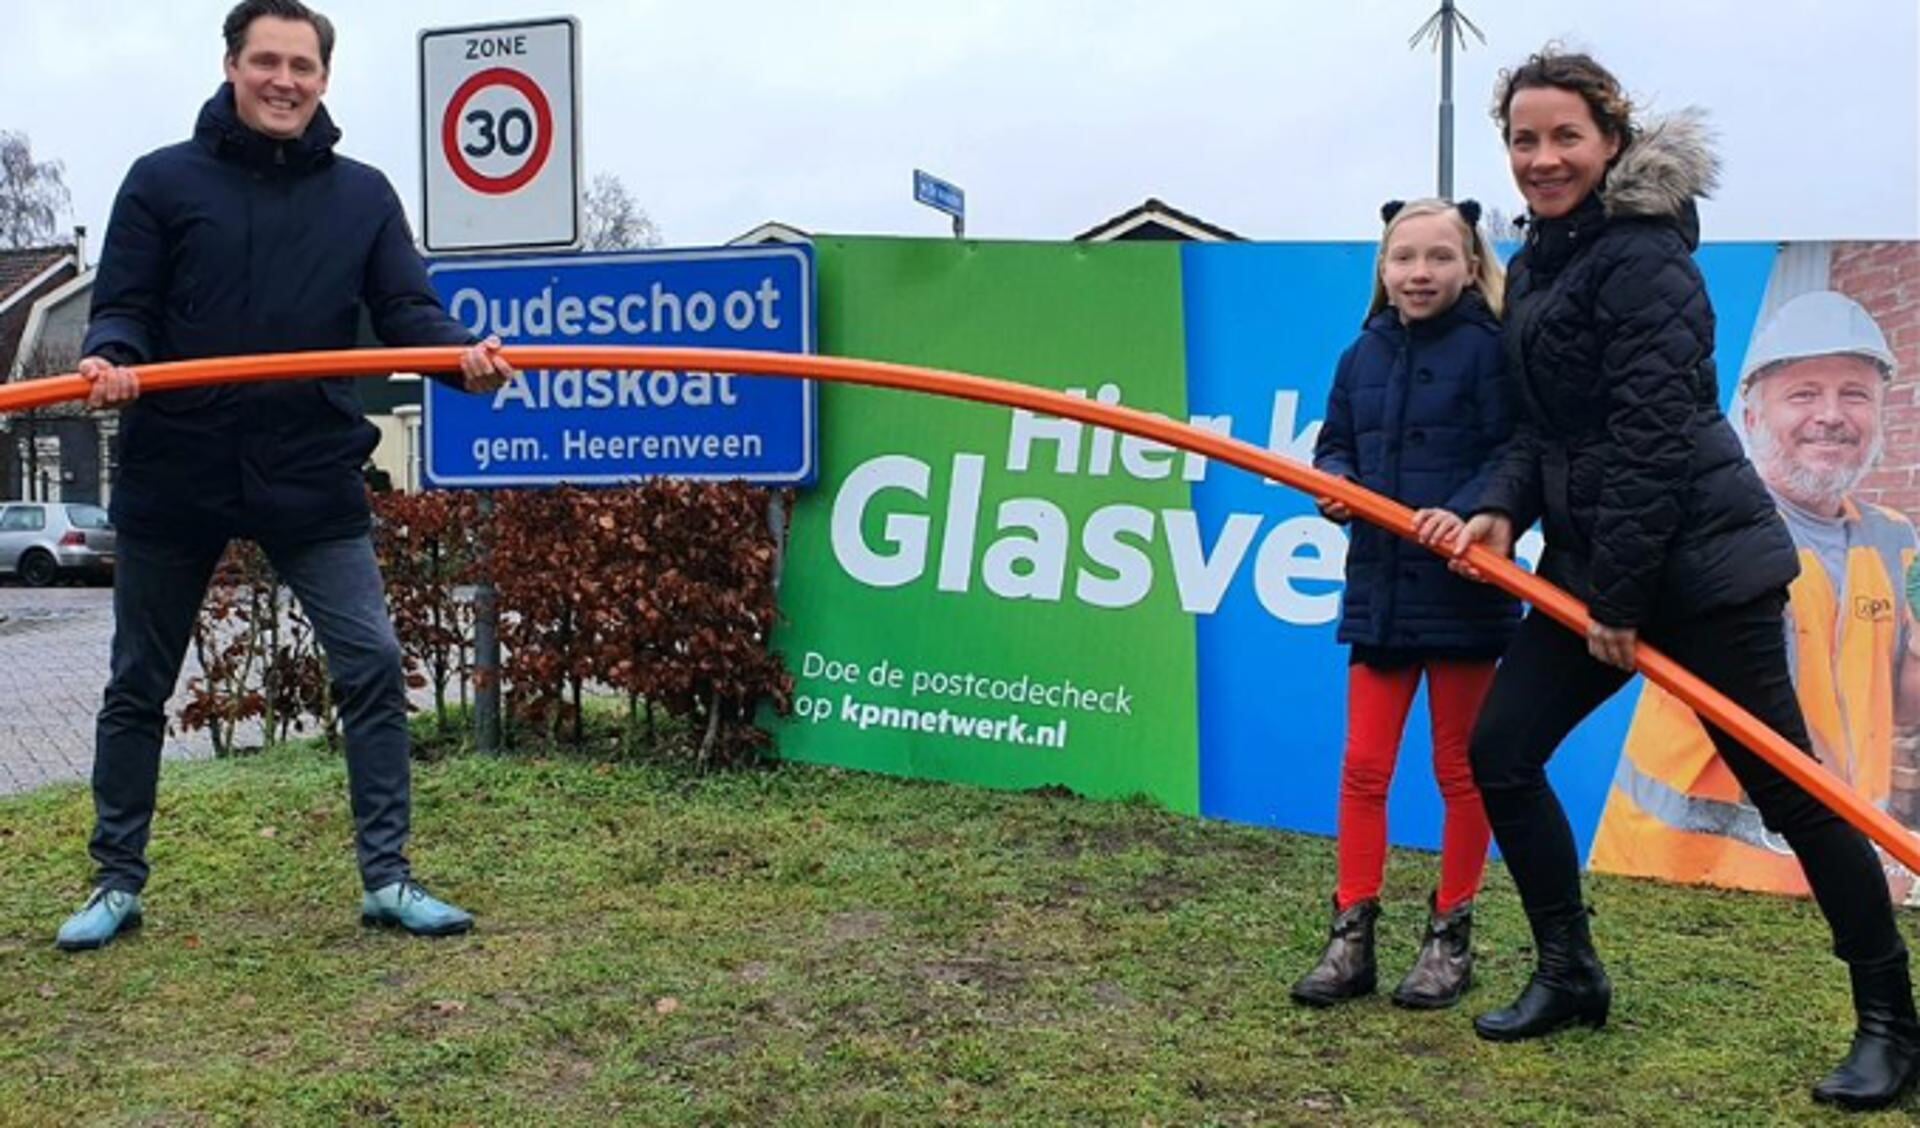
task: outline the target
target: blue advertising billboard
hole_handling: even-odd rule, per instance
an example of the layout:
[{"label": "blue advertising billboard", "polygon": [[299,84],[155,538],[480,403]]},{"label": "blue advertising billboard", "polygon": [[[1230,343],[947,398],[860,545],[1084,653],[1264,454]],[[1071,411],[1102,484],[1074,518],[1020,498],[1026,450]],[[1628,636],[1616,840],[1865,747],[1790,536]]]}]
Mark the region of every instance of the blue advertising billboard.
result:
[{"label": "blue advertising billboard", "polygon": [[[429,381],[424,410],[423,477],[432,486],[495,488],[562,484],[611,485],[659,476],[809,485],[817,475],[816,394],[811,381],[713,371],[565,369],[529,371],[490,395],[469,395]],[[805,245],[441,261],[429,271],[448,312],[478,336],[497,335],[507,345],[627,345],[728,348],[812,354],[816,345],[812,250]]]},{"label": "blue advertising billboard", "polygon": [[[1209,816],[1328,834],[1336,830],[1342,754],[1346,737],[1347,651],[1335,642],[1348,533],[1316,516],[1311,498],[1248,474],[1209,474],[1193,488],[1193,504],[1204,529],[1224,528],[1241,513],[1268,514],[1326,562],[1318,578],[1304,581],[1296,572],[1285,603],[1261,599],[1257,585],[1232,585],[1215,614],[1196,617],[1201,810]],[[1188,410],[1197,416],[1232,419],[1232,434],[1310,462],[1339,354],[1359,332],[1375,267],[1374,244],[1255,244],[1183,247]],[[1639,691],[1620,692],[1584,723],[1549,765],[1584,855],[1605,798]],[[1697,255],[1718,312],[1717,356],[1727,392],[1744,356],[1778,252],[1772,244],[1710,244]],[[1444,812],[1434,777],[1424,689],[1405,733],[1388,819],[1395,844],[1432,848],[1439,844]],[[1540,542],[1537,529],[1517,546],[1524,563],[1537,564]]]}]

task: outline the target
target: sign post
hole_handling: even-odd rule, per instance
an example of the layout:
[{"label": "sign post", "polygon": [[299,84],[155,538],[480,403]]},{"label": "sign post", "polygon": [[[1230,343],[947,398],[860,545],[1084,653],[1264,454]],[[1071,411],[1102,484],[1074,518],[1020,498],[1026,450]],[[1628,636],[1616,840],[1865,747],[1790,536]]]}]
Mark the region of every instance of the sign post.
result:
[{"label": "sign post", "polygon": [[956,238],[964,237],[965,227],[965,196],[961,189],[922,170],[915,169],[914,174],[914,197],[917,202],[952,216],[953,231]]},{"label": "sign post", "polygon": [[[572,17],[424,30],[419,35],[420,140],[422,176],[422,244],[431,254],[573,248],[580,242],[579,25]],[[488,755],[498,750],[500,697],[496,591],[484,577],[476,594],[475,671],[475,731],[477,751]],[[493,522],[491,494],[479,498],[482,538]],[[484,561],[491,552],[484,539],[479,547]]]},{"label": "sign post", "polygon": [[[483,530],[493,488],[560,484],[615,484],[662,476],[806,485],[817,477],[815,386],[809,381],[696,371],[530,370],[488,397],[463,394],[435,381],[426,385],[423,470],[431,486],[480,487]],[[454,259],[435,263],[429,272],[450,313],[478,336],[497,335],[507,344],[544,343],[689,345],[806,353],[814,352],[812,247],[787,245],[680,252],[644,252],[540,258]],[[499,732],[496,606],[493,588],[483,584],[476,599],[476,747],[484,753],[496,750]]]},{"label": "sign post", "polygon": [[437,254],[508,250],[561,249],[576,247],[580,237],[579,192],[580,186],[578,24],[571,17],[423,31],[419,35],[421,160],[423,173],[422,242],[427,251]]}]

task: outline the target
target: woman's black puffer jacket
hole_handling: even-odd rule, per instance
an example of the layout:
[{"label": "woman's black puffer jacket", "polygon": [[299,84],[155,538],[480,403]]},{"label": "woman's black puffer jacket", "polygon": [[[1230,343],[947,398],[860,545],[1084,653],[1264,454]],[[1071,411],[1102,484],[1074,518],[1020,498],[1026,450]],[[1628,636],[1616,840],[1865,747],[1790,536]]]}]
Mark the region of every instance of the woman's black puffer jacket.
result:
[{"label": "woman's black puffer jacket", "polygon": [[1713,186],[1716,164],[1699,119],[1685,114],[1657,123],[1640,134],[1617,159],[1601,189],[1566,217],[1535,222],[1510,268],[1506,342],[1509,374],[1520,419],[1513,442],[1497,460],[1479,509],[1506,512],[1520,531],[1541,518],[1547,545],[1539,573],[1588,602],[1594,618],[1607,626],[1636,628],[1742,604],[1788,584],[1798,573],[1797,555],[1786,528],[1720,406],[1713,352],[1715,318],[1692,252],[1699,244],[1695,199]]}]

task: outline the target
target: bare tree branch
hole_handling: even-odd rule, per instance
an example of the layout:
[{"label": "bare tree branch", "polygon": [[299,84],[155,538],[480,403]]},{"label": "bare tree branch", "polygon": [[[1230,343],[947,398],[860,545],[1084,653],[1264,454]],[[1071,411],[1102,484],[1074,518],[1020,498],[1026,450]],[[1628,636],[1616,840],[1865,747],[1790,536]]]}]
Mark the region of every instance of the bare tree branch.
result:
[{"label": "bare tree branch", "polygon": [[1520,218],[1499,205],[1487,205],[1483,207],[1481,225],[1489,241],[1497,244],[1516,241],[1522,237],[1523,231],[1518,225]]},{"label": "bare tree branch", "polygon": [[63,165],[57,161],[36,162],[33,158],[29,139],[25,133],[0,130],[0,247],[15,248],[51,244],[62,234],[61,220],[69,208],[70,195],[63,178]]},{"label": "bare tree branch", "polygon": [[662,238],[657,227],[645,211],[639,206],[618,176],[601,172],[593,177],[582,199],[585,228],[584,248],[591,251],[641,249],[660,245]]}]

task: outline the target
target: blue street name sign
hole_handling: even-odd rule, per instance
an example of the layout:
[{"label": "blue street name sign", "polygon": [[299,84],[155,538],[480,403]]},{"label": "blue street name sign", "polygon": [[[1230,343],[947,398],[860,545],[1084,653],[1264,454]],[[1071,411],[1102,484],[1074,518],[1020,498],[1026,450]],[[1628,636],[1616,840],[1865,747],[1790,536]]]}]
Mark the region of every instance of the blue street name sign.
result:
[{"label": "blue street name sign", "polygon": [[[561,484],[616,484],[661,476],[808,485],[817,475],[815,387],[811,381],[710,371],[569,369],[527,371],[494,394],[470,395],[429,380],[424,409],[423,477],[433,486],[490,488]],[[497,334],[506,344],[694,346],[813,353],[815,344],[812,248],[785,245],[704,250],[441,261],[429,271],[448,312],[478,336]]]},{"label": "blue street name sign", "polygon": [[963,191],[956,186],[916,168],[914,172],[914,198],[918,202],[959,219],[963,219],[965,212],[965,199]]}]

